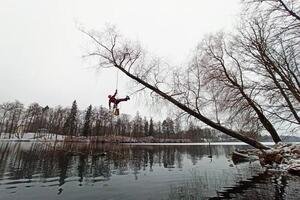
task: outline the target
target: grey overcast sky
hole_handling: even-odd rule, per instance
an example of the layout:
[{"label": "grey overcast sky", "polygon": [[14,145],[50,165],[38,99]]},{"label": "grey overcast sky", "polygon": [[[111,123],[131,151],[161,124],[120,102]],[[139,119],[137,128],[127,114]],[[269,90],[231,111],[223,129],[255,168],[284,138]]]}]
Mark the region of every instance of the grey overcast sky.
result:
[{"label": "grey overcast sky", "polygon": [[[102,105],[107,106],[107,95],[115,90],[116,70],[106,70],[99,73],[80,57],[84,54],[85,45],[88,39],[77,30],[77,22],[89,29],[101,30],[107,23],[116,25],[122,34],[134,40],[138,39],[147,50],[154,54],[175,65],[184,63],[191,52],[204,35],[220,30],[229,30],[233,27],[240,9],[239,0],[109,0],[0,0],[0,103],[17,99],[26,105],[35,102],[53,107],[57,105],[70,106],[75,98],[80,109],[85,109],[90,103],[94,106]],[[143,103],[138,103],[138,99],[134,99],[122,106],[122,112],[134,115],[136,111],[143,109]],[[121,75],[119,86],[120,95],[126,95],[128,79]],[[148,113],[148,108],[141,112],[144,115]],[[155,116],[155,112],[147,115]]]}]

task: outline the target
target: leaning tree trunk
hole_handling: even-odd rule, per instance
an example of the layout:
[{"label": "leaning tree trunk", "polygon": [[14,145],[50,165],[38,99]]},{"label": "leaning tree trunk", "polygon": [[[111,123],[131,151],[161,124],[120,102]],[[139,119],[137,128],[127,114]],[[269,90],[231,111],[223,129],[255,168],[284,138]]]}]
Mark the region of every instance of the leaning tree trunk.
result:
[{"label": "leaning tree trunk", "polygon": [[120,70],[129,77],[134,80],[138,82],[146,87],[159,95],[169,101],[182,110],[198,119],[209,126],[218,130],[230,136],[248,144],[256,148],[261,149],[267,149],[270,148],[266,146],[259,142],[255,140],[245,136],[237,132],[220,125],[207,118],[199,113],[196,112],[190,108],[181,103],[172,97],[163,92],[157,88],[130,73],[120,66],[116,64],[113,65]]},{"label": "leaning tree trunk", "polygon": [[[204,116],[198,112],[196,112],[192,109],[181,103],[172,97],[168,95],[159,89],[150,84],[146,82],[140,78],[130,73],[129,71],[134,62],[138,59],[139,53],[135,51],[136,55],[131,58],[126,63],[125,60],[127,55],[131,54],[126,46],[123,53],[123,59],[121,53],[117,51],[115,53],[116,42],[117,38],[117,34],[109,33],[110,44],[107,46],[99,40],[92,34],[82,30],[82,32],[88,35],[99,47],[96,51],[88,54],[88,56],[98,56],[103,58],[106,62],[102,63],[105,65],[110,64],[120,70],[126,75],[130,78],[136,81],[159,95],[190,115],[198,119],[209,126],[218,130],[230,136],[248,144],[256,148],[261,149],[267,149],[270,148],[257,141],[225,127],[220,125],[209,119]],[[131,61],[128,71],[123,67],[123,62],[125,66],[130,62]],[[120,57],[120,63],[117,63],[117,61]],[[105,52],[101,53],[101,48]]]}]

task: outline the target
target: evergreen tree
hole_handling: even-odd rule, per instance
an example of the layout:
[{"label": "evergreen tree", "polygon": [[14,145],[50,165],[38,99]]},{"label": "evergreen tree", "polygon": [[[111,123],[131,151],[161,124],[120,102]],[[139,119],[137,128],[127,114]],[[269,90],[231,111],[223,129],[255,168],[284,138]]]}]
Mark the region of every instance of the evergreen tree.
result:
[{"label": "evergreen tree", "polygon": [[87,109],[84,120],[84,125],[82,134],[87,137],[88,136],[91,134],[91,125],[92,109],[92,105],[90,105]]},{"label": "evergreen tree", "polygon": [[175,118],[174,126],[174,130],[175,134],[179,134],[181,131],[181,122],[179,118],[177,118],[176,120]]},{"label": "evergreen tree", "polygon": [[155,130],[156,130],[155,135],[159,135],[159,137],[162,133],[162,124],[160,120],[159,122],[157,122]]},{"label": "evergreen tree", "polygon": [[137,112],[136,115],[133,120],[133,126],[132,133],[133,131],[133,136],[137,137],[138,136],[142,136],[144,131],[143,128],[144,130],[143,126],[143,122],[142,118],[139,114],[139,112]]},{"label": "evergreen tree", "polygon": [[66,120],[65,124],[64,125],[64,132],[67,136],[68,135],[72,136],[76,134],[77,117],[77,111],[78,113],[76,100],[74,100],[72,106],[71,110],[67,119]]},{"label": "evergreen tree", "polygon": [[162,130],[163,134],[169,136],[174,134],[174,123],[172,119],[168,117],[163,121],[162,126]]},{"label": "evergreen tree", "polygon": [[165,136],[168,135],[169,131],[168,133],[168,124],[167,120],[163,120],[162,125],[162,132]]},{"label": "evergreen tree", "polygon": [[149,136],[149,124],[147,119],[146,118],[145,116],[144,121],[144,134],[145,136]]},{"label": "evergreen tree", "polygon": [[149,136],[153,136],[154,134],[154,127],[153,120],[154,119],[150,118],[149,130],[148,134]]}]

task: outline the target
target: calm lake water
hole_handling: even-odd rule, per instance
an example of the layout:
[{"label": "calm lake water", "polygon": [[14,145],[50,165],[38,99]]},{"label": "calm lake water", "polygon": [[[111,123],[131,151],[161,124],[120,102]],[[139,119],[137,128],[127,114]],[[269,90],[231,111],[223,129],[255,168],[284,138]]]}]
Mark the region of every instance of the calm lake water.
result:
[{"label": "calm lake water", "polygon": [[300,177],[290,176],[281,173],[273,174],[264,171],[257,162],[234,165],[230,159],[230,153],[236,148],[247,148],[247,146],[221,145],[208,146],[204,145],[118,145],[59,143],[24,143],[0,142],[0,198],[5,200],[14,199],[27,200],[46,199],[104,199],[113,200],[126,199],[130,200],[139,199],[225,199],[231,198],[236,199],[300,199]]}]

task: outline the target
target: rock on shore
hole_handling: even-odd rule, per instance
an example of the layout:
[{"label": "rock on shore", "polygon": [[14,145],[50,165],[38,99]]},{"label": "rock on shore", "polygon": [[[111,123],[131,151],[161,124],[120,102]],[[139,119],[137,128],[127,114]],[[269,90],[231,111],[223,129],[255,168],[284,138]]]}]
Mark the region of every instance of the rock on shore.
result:
[{"label": "rock on shore", "polygon": [[231,158],[235,161],[239,161],[240,157],[242,161],[246,160],[247,161],[251,161],[250,157],[251,158],[254,155],[258,156],[258,161],[259,159],[260,164],[268,170],[273,171],[285,171],[295,175],[299,175],[300,177],[300,144],[291,144],[277,143],[273,148],[266,150],[259,150],[255,149],[255,150],[238,151],[233,153]]}]

